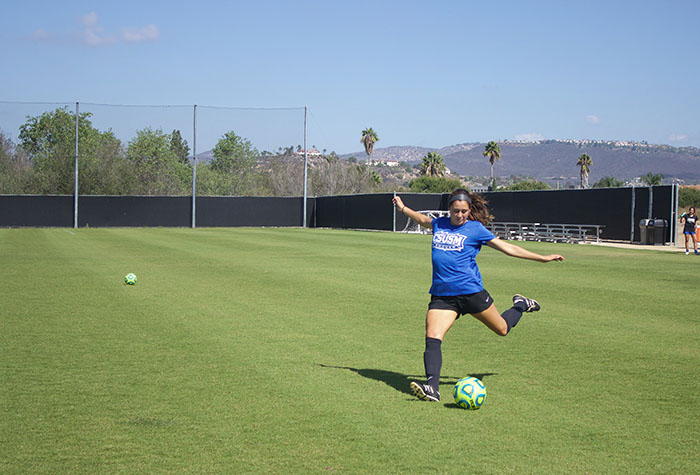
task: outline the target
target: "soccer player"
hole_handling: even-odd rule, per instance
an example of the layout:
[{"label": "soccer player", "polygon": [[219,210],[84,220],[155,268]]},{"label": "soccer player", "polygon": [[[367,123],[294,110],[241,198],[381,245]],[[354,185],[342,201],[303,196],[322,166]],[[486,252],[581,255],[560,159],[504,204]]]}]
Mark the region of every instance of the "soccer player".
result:
[{"label": "soccer player", "polygon": [[492,218],[485,199],[464,189],[458,189],[451,193],[449,200],[449,217],[433,219],[407,207],[399,196],[392,198],[396,209],[422,226],[433,230],[432,251],[433,278],[430,291],[431,297],[426,318],[426,331],[424,361],[427,383],[411,382],[410,387],[414,395],[423,400],[440,401],[439,382],[442,360],[441,344],[447,332],[461,315],[471,314],[498,335],[505,336],[518,323],[524,312],[537,312],[540,308],[538,301],[516,294],[513,298],[513,306],[502,314],[497,310],[492,298],[483,286],[481,277],[475,258],[484,244],[510,256],[542,262],[563,261],[563,256],[556,254],[543,256],[502,240],[494,235],[484,227]]},{"label": "soccer player", "polygon": [[688,255],[689,253],[689,240],[692,239],[694,247],[694,251],[695,255],[698,255],[696,235],[696,231],[695,229],[697,222],[697,217],[695,213],[695,207],[690,207],[688,213],[683,213],[681,216],[681,221],[684,222],[684,229],[683,233],[685,238],[685,254]]}]

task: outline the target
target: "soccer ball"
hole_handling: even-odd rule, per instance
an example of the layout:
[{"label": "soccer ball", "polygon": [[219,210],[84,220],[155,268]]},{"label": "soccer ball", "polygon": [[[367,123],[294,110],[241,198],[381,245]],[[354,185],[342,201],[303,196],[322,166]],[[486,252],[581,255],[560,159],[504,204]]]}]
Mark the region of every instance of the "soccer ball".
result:
[{"label": "soccer ball", "polygon": [[453,394],[455,402],[460,406],[466,409],[473,410],[479,409],[484,403],[486,396],[486,390],[484,384],[478,379],[474,377],[466,377],[461,379],[455,384]]},{"label": "soccer ball", "polygon": [[129,285],[135,285],[137,281],[137,277],[136,275],[132,273],[128,273],[124,278],[125,283]]}]

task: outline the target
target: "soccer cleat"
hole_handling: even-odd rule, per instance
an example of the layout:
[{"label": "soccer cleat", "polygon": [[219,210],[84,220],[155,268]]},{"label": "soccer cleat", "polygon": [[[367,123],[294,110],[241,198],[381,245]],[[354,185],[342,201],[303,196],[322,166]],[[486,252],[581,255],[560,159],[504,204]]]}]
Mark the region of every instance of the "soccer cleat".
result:
[{"label": "soccer cleat", "polygon": [[694,252],[696,256],[697,255],[699,254],[697,248]]},{"label": "soccer cleat", "polygon": [[415,382],[411,382],[410,387],[414,395],[420,399],[435,402],[440,402],[440,393],[431,386],[427,384],[423,384]]},{"label": "soccer cleat", "polygon": [[517,294],[513,296],[513,305],[515,306],[522,303],[526,308],[522,311],[527,312],[532,312],[539,311],[541,307],[537,301],[533,299],[527,298],[521,295]]}]

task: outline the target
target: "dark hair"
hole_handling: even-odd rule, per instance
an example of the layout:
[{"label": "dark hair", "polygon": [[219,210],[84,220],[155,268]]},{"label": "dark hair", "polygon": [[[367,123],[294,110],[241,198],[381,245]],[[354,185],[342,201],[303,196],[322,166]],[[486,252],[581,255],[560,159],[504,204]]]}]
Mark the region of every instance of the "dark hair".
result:
[{"label": "dark hair", "polygon": [[488,203],[484,197],[476,193],[472,193],[465,189],[460,188],[455,190],[450,194],[450,198],[462,194],[466,195],[471,200],[469,218],[473,220],[478,221],[485,225],[489,224],[494,218],[491,214],[488,208]]}]

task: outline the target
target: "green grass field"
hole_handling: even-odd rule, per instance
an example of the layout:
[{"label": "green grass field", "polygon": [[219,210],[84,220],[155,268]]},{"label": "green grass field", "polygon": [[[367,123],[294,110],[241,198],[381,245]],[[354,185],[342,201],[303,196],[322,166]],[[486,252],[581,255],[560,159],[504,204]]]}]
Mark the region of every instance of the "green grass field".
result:
[{"label": "green grass field", "polygon": [[[430,281],[429,236],[328,230],[235,229],[0,229],[0,473],[194,472],[203,473],[403,473],[700,473],[700,320],[697,302],[700,258],[673,253],[559,244],[523,243],[535,252],[564,254],[566,262],[543,264],[515,259],[485,248],[478,258],[486,286],[503,312],[516,292],[539,299],[543,310],[526,316],[507,338],[498,337],[471,317],[460,318],[443,344],[442,403],[417,402],[407,390],[410,379],[423,377],[424,318]],[[481,375],[489,394],[480,411],[465,411],[451,402],[451,385],[466,375]],[[139,277],[136,286],[123,285],[123,276],[132,271]]]}]

